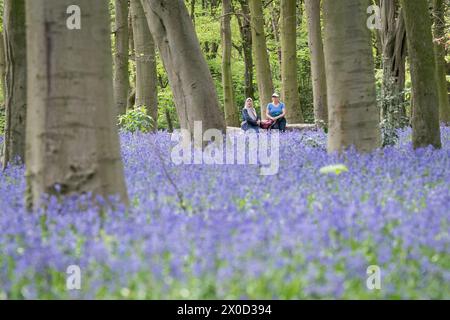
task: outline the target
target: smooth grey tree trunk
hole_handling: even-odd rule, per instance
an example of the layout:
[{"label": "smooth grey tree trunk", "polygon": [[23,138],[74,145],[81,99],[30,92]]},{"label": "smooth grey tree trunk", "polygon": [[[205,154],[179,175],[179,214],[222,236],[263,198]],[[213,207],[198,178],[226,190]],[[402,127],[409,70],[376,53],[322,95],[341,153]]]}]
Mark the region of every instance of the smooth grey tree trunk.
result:
[{"label": "smooth grey tree trunk", "polygon": [[360,152],[368,152],[380,146],[379,113],[376,101],[376,93],[373,58],[370,32],[366,24],[367,18],[366,11],[370,1],[362,0],[348,0],[344,1],[324,0],[325,41],[324,46],[328,95],[329,121],[328,152],[341,151],[353,146]]},{"label": "smooth grey tree trunk", "polygon": [[300,101],[297,72],[298,65],[297,62],[297,47],[296,43],[297,38],[296,7],[296,0],[281,0],[280,36],[281,42],[281,69],[282,91],[282,98],[286,106],[286,120],[290,123],[303,123],[304,121]]},{"label": "smooth grey tree trunk", "polygon": [[313,98],[315,123],[321,126],[327,126],[328,122],[327,91],[326,77],[324,52],[322,36],[320,6],[321,0],[305,0],[305,7],[307,14],[308,24],[308,39],[310,52],[312,80],[313,84]]},{"label": "smooth grey tree trunk", "polygon": [[25,132],[26,112],[27,104],[26,100],[27,88],[26,40],[25,21],[25,4],[24,0],[5,0],[4,5],[4,38],[6,62],[6,67],[5,88],[6,92],[5,99],[5,129],[3,149],[3,158],[2,163],[4,169],[11,162],[23,162],[25,157]]},{"label": "smooth grey tree trunk", "polygon": [[158,109],[157,78],[155,46],[145,15],[143,7],[140,0],[131,0],[130,4],[132,19],[134,44],[136,68],[136,88],[135,105],[138,107],[145,106],[148,114],[152,119],[152,128],[157,131]]},{"label": "smooth grey tree trunk", "polygon": [[225,121],[227,126],[235,127],[239,127],[239,118],[238,111],[236,106],[233,85],[231,60],[232,48],[231,18],[232,9],[231,0],[222,0],[222,21],[221,26],[222,48],[222,82],[224,101],[224,105]]},{"label": "smooth grey tree trunk", "polygon": [[115,28],[114,32],[115,38],[114,69],[114,92],[115,102],[118,114],[121,115],[126,113],[129,88],[129,71],[128,67],[129,55],[129,41],[128,18],[128,0],[115,0]]},{"label": "smooth grey tree trunk", "polygon": [[[113,81],[109,7],[109,0],[26,0],[27,23],[28,75],[28,103],[26,165],[27,189],[27,206],[34,209],[42,204],[42,194],[64,195],[90,193],[107,197],[116,195],[127,204],[127,195],[121,158],[116,113],[113,104]],[[81,10],[81,29],[69,30],[66,24],[67,15],[65,10],[72,5],[77,5]]]},{"label": "smooth grey tree trunk", "polygon": [[186,6],[182,0],[141,0],[147,19],[150,30],[157,45],[164,65],[168,75],[169,83],[174,94],[175,104],[179,118],[181,127],[186,129],[193,134],[195,121],[201,121],[203,130],[214,128],[225,132],[225,126],[223,114],[220,109],[217,94],[211,74],[200,47],[199,42]]}]

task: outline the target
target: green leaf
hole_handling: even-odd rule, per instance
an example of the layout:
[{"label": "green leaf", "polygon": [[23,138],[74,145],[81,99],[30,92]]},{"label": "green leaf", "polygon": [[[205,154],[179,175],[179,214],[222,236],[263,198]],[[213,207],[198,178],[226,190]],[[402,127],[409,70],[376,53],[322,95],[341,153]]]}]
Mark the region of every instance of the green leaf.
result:
[{"label": "green leaf", "polygon": [[332,174],[339,175],[344,172],[348,172],[349,171],[347,167],[345,165],[341,164],[337,164],[335,165],[331,165],[323,167],[320,169],[320,173],[323,174]]}]

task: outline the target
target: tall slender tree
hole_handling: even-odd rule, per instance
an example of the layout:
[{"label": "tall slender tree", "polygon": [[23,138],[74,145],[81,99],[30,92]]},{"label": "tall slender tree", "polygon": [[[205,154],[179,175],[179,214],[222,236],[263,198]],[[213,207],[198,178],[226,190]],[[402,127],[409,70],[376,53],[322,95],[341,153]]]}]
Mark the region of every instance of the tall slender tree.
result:
[{"label": "tall slender tree", "polygon": [[190,16],[183,0],[141,0],[144,8],[150,30],[158,47],[163,63],[168,74],[168,79],[174,95],[175,103],[181,126],[193,133],[195,120],[202,122],[202,130],[213,128],[225,132],[225,124],[223,114],[220,110],[218,98],[212,77],[205,59],[200,48],[199,42]]},{"label": "tall slender tree", "polygon": [[310,52],[312,81],[313,83],[313,97],[315,122],[320,126],[326,126],[328,122],[327,91],[326,78],[325,61],[322,36],[321,21],[321,0],[305,0],[305,7],[307,14],[308,24],[308,40]]},{"label": "tall slender tree", "polygon": [[245,96],[248,97],[254,98],[254,86],[253,82],[254,78],[253,71],[254,67],[253,63],[252,44],[252,35],[250,17],[250,12],[248,2],[248,0],[239,0],[241,7],[241,14],[236,15],[240,30],[242,41],[242,49],[244,58],[245,70],[244,80],[245,82]]},{"label": "tall slender tree", "polygon": [[266,117],[266,106],[271,100],[274,89],[266,41],[264,27],[264,18],[262,2],[261,0],[249,0],[249,5],[251,17],[253,50],[256,68],[256,76],[258,84],[259,100],[261,107],[261,116],[264,120]]},{"label": "tall slender tree", "polygon": [[129,63],[128,65],[129,57],[129,41],[128,18],[128,0],[115,0],[115,28],[114,32],[115,38],[114,71],[114,91],[115,103],[118,115],[126,113],[129,88]]},{"label": "tall slender tree", "polygon": [[[5,98],[6,92],[5,82],[6,74],[6,59],[5,54],[4,37],[4,33],[0,32],[0,78],[1,93],[3,98]],[[4,107],[3,105],[2,108]]]},{"label": "tall slender tree", "polygon": [[224,100],[224,105],[225,121],[227,126],[238,127],[239,125],[239,117],[236,106],[233,85],[231,64],[232,46],[231,20],[232,8],[231,0],[222,0],[222,21],[221,26],[222,48],[222,81]]},{"label": "tall slender tree", "polygon": [[[113,108],[113,80],[109,9],[108,0],[26,0],[27,23],[28,101],[26,165],[27,187],[27,203],[30,208],[42,205],[42,194],[55,194],[59,195],[87,193],[104,196],[118,195],[125,203],[127,199],[116,121],[116,112]],[[67,18],[76,20],[78,11],[74,5],[81,9],[81,29],[69,29]],[[71,6],[75,9],[73,15],[66,15],[66,10]]]},{"label": "tall slender tree", "polygon": [[379,120],[379,114],[376,101],[375,79],[370,30],[366,27],[368,1],[354,0],[337,1],[333,0],[324,0],[325,39],[324,44],[328,97],[329,119],[328,152],[340,151],[353,145],[358,151],[367,152],[379,147],[380,143]]},{"label": "tall slender tree", "polygon": [[129,68],[131,71],[131,75],[132,75],[129,79],[129,89],[128,93],[127,110],[131,109],[135,107],[136,87],[136,63],[134,53],[135,52],[134,45],[133,24],[131,10],[127,10],[129,11],[128,18],[128,22],[129,44],[129,50],[128,48],[129,56]]},{"label": "tall slender tree", "polygon": [[405,71],[406,49],[406,30],[402,11],[399,7],[398,1],[388,0],[381,0],[381,14],[382,20],[380,33],[380,40],[382,49],[383,69],[383,76],[382,91],[383,95],[381,112],[385,130],[394,130],[405,125],[406,115],[406,110],[404,104]]},{"label": "tall slender tree", "polygon": [[435,43],[435,47],[434,45],[436,64],[437,84],[439,103],[439,107],[440,121],[450,126],[450,105],[447,87],[446,72],[445,50],[446,32],[445,12],[447,12],[449,4],[443,0],[433,0],[434,33]]},{"label": "tall slender tree", "polygon": [[428,0],[418,0],[410,1],[401,0],[401,4],[404,10],[404,17],[406,26],[408,51],[411,68],[412,90],[414,102],[413,104],[412,125],[413,131],[412,136],[414,148],[424,147],[430,145],[440,149],[441,143],[439,120],[439,105],[438,90],[436,86],[437,75],[436,74],[435,56],[433,50],[430,50],[433,46],[431,19],[429,15],[428,4]]},{"label": "tall slender tree", "polygon": [[151,34],[149,28],[142,5],[140,0],[131,0],[131,10],[133,30],[136,70],[136,97],[135,103],[137,107],[145,106],[148,114],[152,118],[153,128],[157,130],[158,107],[157,84],[156,58],[155,49],[155,45]]},{"label": "tall slender tree", "polygon": [[5,123],[5,129],[3,151],[3,167],[5,168],[10,161],[23,161],[25,156],[25,133],[26,111],[26,96],[27,90],[26,79],[27,75],[26,52],[25,6],[24,0],[5,0],[4,5],[4,38],[6,61],[6,77],[5,88],[6,92],[5,107],[6,112]]},{"label": "tall slender tree", "polygon": [[287,107],[287,111],[286,118],[289,123],[303,123],[304,121],[300,101],[297,73],[297,52],[296,48],[297,34],[296,30],[297,26],[296,20],[296,0],[281,0],[280,36],[281,42],[281,68],[282,90],[282,97]]},{"label": "tall slender tree", "polygon": [[272,32],[271,34],[276,44],[277,55],[279,67],[281,68],[282,53],[280,31],[281,33],[280,27],[280,23],[281,13],[279,8],[279,4],[275,3],[275,1],[271,1],[267,3],[271,6],[271,11],[270,20],[272,28]]}]

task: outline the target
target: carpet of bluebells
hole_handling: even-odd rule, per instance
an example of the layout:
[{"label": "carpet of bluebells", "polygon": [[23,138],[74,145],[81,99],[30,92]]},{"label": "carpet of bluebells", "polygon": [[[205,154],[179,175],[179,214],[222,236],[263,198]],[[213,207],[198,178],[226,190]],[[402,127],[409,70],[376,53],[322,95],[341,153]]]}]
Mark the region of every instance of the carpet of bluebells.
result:
[{"label": "carpet of bluebells", "polygon": [[[450,128],[442,128],[443,150],[412,149],[410,129],[400,132],[400,144],[363,155],[350,151],[342,155],[328,155],[325,149],[326,137],[323,132],[292,132],[281,135],[279,174],[272,176],[261,176],[257,165],[173,165],[170,156],[172,143],[169,133],[147,134],[122,133],[122,151],[131,205],[127,210],[122,206],[100,210],[86,205],[87,199],[72,199],[62,204],[52,199],[45,211],[27,213],[22,199],[25,189],[24,168],[10,167],[0,175],[0,299],[68,298],[85,299],[97,298],[146,299],[204,299],[208,298],[241,299],[379,298],[398,299],[450,299]],[[81,269],[81,290],[66,290],[66,268],[77,264]],[[366,285],[368,265],[378,265],[381,270],[381,290],[369,290]],[[349,170],[340,174],[323,174],[319,169],[332,164],[344,164]]]}]

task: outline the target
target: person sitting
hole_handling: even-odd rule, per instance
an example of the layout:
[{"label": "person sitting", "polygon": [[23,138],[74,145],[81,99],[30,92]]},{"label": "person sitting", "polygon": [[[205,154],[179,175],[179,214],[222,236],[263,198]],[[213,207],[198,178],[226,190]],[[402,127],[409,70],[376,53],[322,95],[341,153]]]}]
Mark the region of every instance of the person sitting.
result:
[{"label": "person sitting", "polygon": [[243,131],[254,130],[257,134],[259,131],[260,121],[260,117],[258,116],[256,111],[254,107],[253,106],[253,102],[252,98],[247,98],[245,104],[245,105],[242,111],[243,120],[241,127]]},{"label": "person sitting", "polygon": [[272,96],[272,103],[269,103],[267,107],[266,114],[267,118],[273,121],[274,121],[274,123],[271,128],[272,129],[278,129],[282,132],[285,132],[286,128],[286,119],[285,117],[286,113],[286,109],[284,103],[280,102],[279,96],[276,92]]}]

